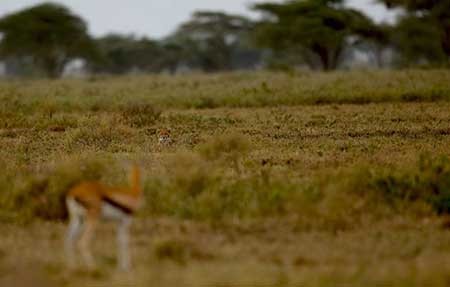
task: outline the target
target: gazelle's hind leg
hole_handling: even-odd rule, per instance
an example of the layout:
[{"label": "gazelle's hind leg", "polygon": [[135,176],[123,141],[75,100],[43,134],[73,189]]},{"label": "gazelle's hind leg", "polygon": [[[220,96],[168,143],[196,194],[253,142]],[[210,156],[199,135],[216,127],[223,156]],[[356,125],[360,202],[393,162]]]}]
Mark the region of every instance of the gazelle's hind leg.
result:
[{"label": "gazelle's hind leg", "polygon": [[80,207],[71,197],[66,200],[66,204],[69,216],[69,226],[66,234],[65,243],[65,252],[69,267],[72,268],[75,266],[75,253],[74,248],[75,244],[78,239],[83,226],[82,218],[83,216],[83,211]]},{"label": "gazelle's hind leg", "polygon": [[129,228],[131,223],[131,219],[129,216],[125,216],[118,221],[117,232],[118,255],[118,267],[122,270],[129,270],[130,266],[129,242]]}]

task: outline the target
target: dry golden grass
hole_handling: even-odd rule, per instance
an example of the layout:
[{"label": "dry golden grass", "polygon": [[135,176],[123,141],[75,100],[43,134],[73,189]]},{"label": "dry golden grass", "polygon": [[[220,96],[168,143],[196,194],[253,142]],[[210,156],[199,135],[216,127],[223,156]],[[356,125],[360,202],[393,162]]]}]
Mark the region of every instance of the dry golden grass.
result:
[{"label": "dry golden grass", "polygon": [[[4,104],[0,109],[0,232],[0,286],[29,286],[28,276],[42,286],[323,286],[448,286],[450,282],[450,231],[448,221],[439,208],[448,206],[450,195],[450,161],[450,86],[448,71],[404,71],[315,74],[229,74],[213,76],[200,75],[174,78],[161,76],[149,77],[0,83],[0,98]],[[144,187],[147,202],[133,228],[134,269],[130,274],[116,273],[114,269],[114,232],[108,224],[102,227],[94,248],[100,268],[92,272],[82,269],[72,272],[66,270],[61,252],[65,213],[61,199],[68,186],[81,179],[98,179],[110,185],[124,184],[124,161],[140,161],[145,172]],[[171,146],[159,146],[156,131],[162,127],[171,129],[174,142]]]},{"label": "dry golden grass", "polygon": [[298,232],[292,222],[280,220],[267,220],[264,224],[254,225],[238,222],[233,225],[218,228],[195,222],[164,219],[139,220],[135,225],[133,243],[134,269],[129,273],[116,272],[114,268],[114,241],[110,240],[114,235],[110,225],[103,226],[98,236],[99,240],[94,244],[98,262],[102,267],[95,271],[80,270],[66,271],[61,251],[62,245],[61,236],[66,228],[63,224],[51,223],[35,223],[24,228],[2,225],[3,236],[1,242],[3,253],[0,263],[0,273],[4,279],[0,279],[0,287],[3,281],[15,276],[16,283],[28,280],[24,275],[38,274],[45,286],[255,286],[334,286],[338,285],[357,286],[448,286],[450,270],[450,232],[441,228],[439,221],[429,220],[416,221],[402,217],[395,218],[356,230],[336,233],[320,231]]}]

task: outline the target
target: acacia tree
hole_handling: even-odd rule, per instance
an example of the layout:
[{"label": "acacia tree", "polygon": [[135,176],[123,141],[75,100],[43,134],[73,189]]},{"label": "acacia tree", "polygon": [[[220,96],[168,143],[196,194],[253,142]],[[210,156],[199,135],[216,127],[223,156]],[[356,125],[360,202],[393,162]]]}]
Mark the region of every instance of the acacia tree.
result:
[{"label": "acacia tree", "polygon": [[66,64],[74,58],[94,59],[97,55],[96,49],[94,44],[87,32],[87,27],[84,21],[79,17],[75,15],[65,7],[58,4],[49,3],[45,3],[11,14],[7,15],[0,20],[0,33],[2,33],[2,39],[0,45],[0,56],[5,57],[31,58],[34,65],[43,71],[49,77],[55,78],[61,75]]},{"label": "acacia tree", "polygon": [[400,19],[393,32],[393,36],[392,40],[407,61],[411,63],[418,62],[425,60],[432,63],[449,63],[450,57],[450,0],[377,0],[383,3],[389,8],[399,7],[404,9],[406,12]]},{"label": "acacia tree", "polygon": [[255,35],[256,41],[261,46],[270,48],[276,52],[295,51],[307,65],[314,69],[321,68],[325,70],[331,70],[337,67],[342,54],[351,36],[362,37],[369,37],[377,35],[377,29],[371,20],[359,11],[344,7],[342,0],[307,0],[303,1],[292,1],[280,4],[274,3],[264,3],[255,5],[253,9],[264,14],[263,20],[258,24]]},{"label": "acacia tree", "polygon": [[228,70],[232,68],[232,61],[233,55],[236,51],[244,47],[245,38],[248,34],[252,26],[251,21],[242,16],[226,14],[221,12],[209,11],[198,11],[193,14],[192,19],[182,25],[172,37],[172,42],[175,39],[184,43],[190,43],[189,47],[195,49],[190,51],[192,57],[196,58],[189,61],[198,63],[200,67],[206,71]]},{"label": "acacia tree", "polygon": [[121,74],[129,72],[135,69],[144,72],[158,72],[161,68],[161,59],[163,55],[163,47],[156,41],[144,37],[139,39],[131,35],[110,34],[95,40],[102,56],[102,61],[98,61],[94,66],[95,71],[117,74]]}]

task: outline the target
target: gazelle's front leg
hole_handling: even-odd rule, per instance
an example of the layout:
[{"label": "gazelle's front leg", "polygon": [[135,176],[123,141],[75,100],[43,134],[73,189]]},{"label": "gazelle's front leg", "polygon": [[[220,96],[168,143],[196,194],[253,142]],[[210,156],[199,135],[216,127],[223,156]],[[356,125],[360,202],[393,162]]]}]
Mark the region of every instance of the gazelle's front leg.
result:
[{"label": "gazelle's front leg", "polygon": [[73,268],[75,265],[75,260],[74,247],[75,243],[79,237],[82,226],[81,219],[80,217],[74,214],[70,214],[70,220],[68,229],[65,240],[65,252],[66,258],[68,262],[69,268]]},{"label": "gazelle's front leg", "polygon": [[129,229],[131,222],[131,218],[127,216],[121,219],[118,224],[117,229],[117,233],[118,255],[118,267],[122,270],[129,270],[130,266],[129,242]]},{"label": "gazelle's front leg", "polygon": [[90,249],[90,245],[94,232],[97,222],[97,218],[94,216],[88,216],[84,225],[84,229],[79,242],[79,247],[81,255],[84,261],[84,262],[89,269],[93,269],[95,266],[94,260]]}]

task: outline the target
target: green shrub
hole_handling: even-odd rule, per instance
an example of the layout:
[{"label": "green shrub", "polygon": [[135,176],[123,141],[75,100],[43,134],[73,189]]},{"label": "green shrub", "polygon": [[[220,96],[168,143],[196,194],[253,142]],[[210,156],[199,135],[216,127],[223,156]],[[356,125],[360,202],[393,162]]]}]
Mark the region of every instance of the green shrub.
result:
[{"label": "green shrub", "polygon": [[250,144],[246,137],[240,134],[236,133],[230,133],[218,136],[213,138],[209,141],[199,146],[198,149],[199,154],[203,156],[206,160],[211,161],[219,160],[219,161],[232,163],[232,167],[238,172],[240,172],[239,162],[250,150]]},{"label": "green shrub", "polygon": [[143,213],[171,215],[183,218],[202,220],[226,220],[232,218],[260,217],[285,214],[290,199],[297,191],[301,190],[297,185],[285,180],[271,178],[269,173],[262,177],[259,173],[243,176],[233,172],[233,167],[229,167],[221,161],[208,159],[196,153],[180,153],[174,155],[167,163],[166,170],[163,176],[153,177],[148,178],[145,183],[145,192],[147,200]]},{"label": "green shrub", "polygon": [[[142,214],[172,216],[182,218],[216,222],[273,217],[296,216],[301,228],[324,228],[332,230],[340,230],[354,227],[367,218],[375,219],[403,212],[434,212],[441,214],[450,212],[450,160],[446,157],[422,156],[417,165],[405,169],[386,169],[367,167],[319,174],[307,180],[302,179],[288,178],[281,174],[272,173],[269,167],[260,173],[251,172],[246,174],[229,173],[235,169],[218,160],[210,160],[208,155],[213,154],[223,156],[221,149],[216,150],[212,144],[210,153],[187,152],[174,154],[166,163],[165,170],[158,175],[146,177],[144,183],[144,193],[146,200]],[[51,220],[59,220],[65,217],[64,195],[72,185],[82,180],[104,180],[107,174],[118,177],[111,160],[92,157],[83,157],[64,162],[52,168],[52,172],[46,172],[38,174],[26,173],[17,175],[5,174],[0,177],[0,188],[5,191],[0,201],[3,207],[0,213],[0,220],[9,220],[23,222],[36,218]]]},{"label": "green shrub", "polygon": [[99,180],[105,172],[106,167],[112,165],[108,161],[95,158],[81,158],[77,160],[73,159],[70,161],[64,162],[50,169],[53,170],[43,174],[35,174],[27,173],[16,176],[7,193],[4,198],[5,210],[2,212],[7,212],[9,218],[21,222],[26,222],[30,220],[38,218],[48,220],[61,220],[67,216],[64,201],[65,193],[75,184],[84,180]]},{"label": "green shrub", "polygon": [[446,213],[450,213],[450,161],[448,157],[441,157],[421,156],[419,162],[413,169],[408,171],[386,172],[377,174],[372,178],[371,185],[373,189],[381,193],[388,202],[394,203],[400,200],[404,202],[424,201],[431,205],[438,214]]},{"label": "green shrub", "polygon": [[263,183],[258,176],[251,177],[230,182],[222,181],[220,185],[209,188],[196,199],[192,212],[195,218],[203,219],[218,220],[237,218],[257,218],[281,215],[286,213],[289,200],[299,188],[291,184],[279,182]]},{"label": "green shrub", "polygon": [[194,99],[194,100],[191,104],[193,108],[200,109],[209,109],[219,107],[220,105],[214,98],[206,96],[199,96],[198,98]]}]

